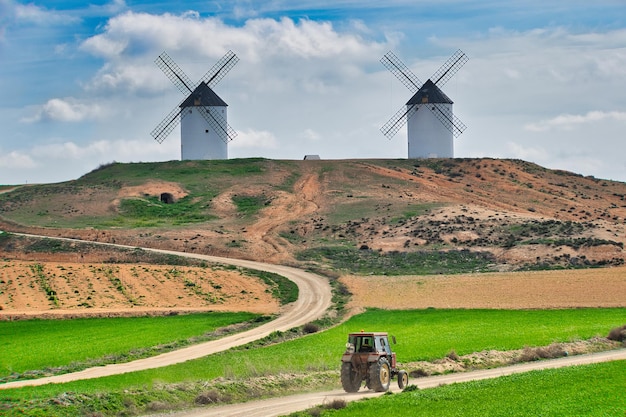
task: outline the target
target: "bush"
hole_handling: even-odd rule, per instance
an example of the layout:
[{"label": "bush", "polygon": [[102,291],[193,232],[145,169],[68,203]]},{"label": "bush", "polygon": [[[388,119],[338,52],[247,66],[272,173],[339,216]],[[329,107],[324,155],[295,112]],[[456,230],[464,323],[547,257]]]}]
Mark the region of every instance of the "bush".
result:
[{"label": "bush", "polygon": [[197,395],[195,399],[195,403],[199,405],[204,405],[213,404],[221,402],[229,403],[231,399],[230,396],[223,394],[213,388],[212,390],[202,392]]},{"label": "bush", "polygon": [[411,371],[409,372],[409,376],[413,378],[427,377],[431,374],[427,371],[421,368],[416,369],[418,370]]},{"label": "bush", "polygon": [[455,350],[451,350],[446,356],[448,358],[454,361],[458,361],[460,358],[458,354],[457,354]]},{"label": "bush", "polygon": [[347,402],[345,400],[341,399],[334,399],[332,402],[324,404],[324,408],[327,409],[337,410],[345,408],[347,406]]},{"label": "bush", "polygon": [[621,342],[625,342],[626,340],[626,325],[622,325],[624,326],[614,328],[610,331],[607,337],[609,340]]},{"label": "bush", "polygon": [[305,334],[309,334],[316,333],[320,330],[320,326],[314,323],[308,323],[304,325],[302,330]]},{"label": "bush", "polygon": [[525,347],[520,355],[516,361],[519,362],[527,362],[536,361],[542,359],[551,359],[561,357],[569,355],[562,347],[559,343],[554,343],[546,347],[539,347],[533,348],[529,347]]}]

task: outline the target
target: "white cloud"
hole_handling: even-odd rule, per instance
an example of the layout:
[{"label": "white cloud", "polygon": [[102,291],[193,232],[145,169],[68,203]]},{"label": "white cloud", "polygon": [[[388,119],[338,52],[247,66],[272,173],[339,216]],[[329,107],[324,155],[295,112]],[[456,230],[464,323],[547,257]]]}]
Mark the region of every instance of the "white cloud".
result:
[{"label": "white cloud", "polygon": [[306,129],[302,132],[301,136],[308,141],[319,141],[321,137],[319,133],[312,129]]},{"label": "white cloud", "polygon": [[527,124],[524,129],[534,132],[540,132],[547,131],[552,129],[571,130],[582,124],[598,123],[607,120],[626,121],[626,112],[613,111],[609,112],[595,111],[591,111],[581,115],[569,114],[563,114],[551,119],[540,121],[536,123]]},{"label": "white cloud", "polygon": [[47,158],[58,161],[70,161],[99,160],[108,162],[113,161],[136,161],[143,160],[142,155],[150,156],[154,157],[155,154],[161,154],[170,150],[168,146],[162,146],[153,141],[145,140],[96,140],[84,144],[68,141],[49,144],[38,146],[32,149],[31,154],[33,158],[40,159]]},{"label": "white cloud", "polygon": [[264,18],[247,20],[243,27],[230,26],[215,18],[201,18],[196,14],[185,13],[181,15],[166,14],[156,15],[128,12],[110,19],[106,25],[103,33],[90,37],[81,44],[81,49],[94,55],[112,61],[139,56],[143,59],[156,56],[161,50],[180,51],[184,54],[193,55],[195,59],[220,57],[229,49],[236,50],[247,58],[256,61],[274,56],[285,57],[319,58],[340,57],[344,60],[352,60],[357,56],[362,56],[377,44],[350,33],[341,33],[335,30],[330,22],[317,22],[304,19],[296,22],[289,18],[282,18],[278,20]]},{"label": "white cloud", "polygon": [[87,9],[87,14],[97,16],[101,16],[105,15],[110,16],[121,12],[127,9],[127,6],[125,0],[114,0],[110,2],[103,5],[98,5],[90,4]]},{"label": "white cloud", "polygon": [[[124,63],[110,63],[101,68],[95,76],[88,82],[83,85],[85,90],[97,92],[117,91],[128,94],[134,92],[150,92],[163,91],[165,79],[164,75],[155,70],[155,65],[151,62],[149,63],[153,65],[137,64],[129,62]],[[169,88],[170,84],[165,86]]]},{"label": "white cloud", "polygon": [[81,19],[59,12],[49,10],[31,3],[24,5],[16,3],[13,10],[14,16],[17,22],[25,22],[40,25],[63,25],[75,23]]},{"label": "white cloud", "polygon": [[507,146],[509,157],[530,161],[545,161],[549,154],[547,150],[541,147],[525,146],[521,144],[513,142],[509,142]]},{"label": "white cloud", "polygon": [[0,153],[0,184],[15,184],[39,182],[57,182],[77,178],[105,163],[114,161],[123,162],[136,162],[174,159],[179,151],[179,146],[176,142],[165,143],[161,145],[151,139],[141,140],[120,140],[111,141],[107,140],[97,140],[84,143],[60,140],[50,143],[33,146],[27,149],[5,153]]},{"label": "white cloud", "polygon": [[34,122],[45,121],[78,122],[88,119],[96,119],[103,116],[103,110],[99,104],[87,104],[79,102],[74,99],[60,99],[56,98],[50,100],[40,107],[34,116],[22,119],[22,121],[30,123]]},{"label": "white cloud", "polygon": [[[34,161],[31,156],[27,154],[20,151],[12,151],[7,153],[3,152],[0,153],[0,167],[5,169],[28,168],[34,168],[36,165]],[[0,183],[2,183],[2,179],[0,177]]]},{"label": "white cloud", "polygon": [[278,142],[275,136],[270,131],[247,129],[238,132],[236,139],[229,144],[230,147],[242,149],[246,148],[261,149],[272,149],[277,148]]}]

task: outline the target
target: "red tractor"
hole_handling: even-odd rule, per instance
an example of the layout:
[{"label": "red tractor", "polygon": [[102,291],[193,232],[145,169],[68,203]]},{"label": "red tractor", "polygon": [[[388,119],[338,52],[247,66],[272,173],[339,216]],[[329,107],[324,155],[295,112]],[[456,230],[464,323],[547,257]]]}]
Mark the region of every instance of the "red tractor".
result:
[{"label": "red tractor", "polygon": [[405,371],[397,369],[396,354],[392,352],[386,332],[362,332],[349,334],[346,350],[342,356],[341,381],[343,387],[346,392],[358,392],[364,379],[366,383],[366,387],[377,392],[388,391],[392,377],[398,376],[398,385],[401,390],[408,385],[408,375]]}]

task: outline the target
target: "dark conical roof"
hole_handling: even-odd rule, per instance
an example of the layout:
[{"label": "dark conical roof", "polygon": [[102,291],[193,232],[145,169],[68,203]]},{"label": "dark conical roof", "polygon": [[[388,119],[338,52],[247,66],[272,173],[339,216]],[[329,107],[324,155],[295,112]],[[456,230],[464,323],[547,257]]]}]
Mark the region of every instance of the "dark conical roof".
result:
[{"label": "dark conical roof", "polygon": [[407,105],[419,104],[428,103],[442,103],[453,104],[450,98],[438,87],[429,79],[422,86],[411,98],[407,103]]},{"label": "dark conical roof", "polygon": [[181,108],[199,106],[207,107],[212,106],[228,106],[205,82],[202,82],[183,102],[180,106]]}]

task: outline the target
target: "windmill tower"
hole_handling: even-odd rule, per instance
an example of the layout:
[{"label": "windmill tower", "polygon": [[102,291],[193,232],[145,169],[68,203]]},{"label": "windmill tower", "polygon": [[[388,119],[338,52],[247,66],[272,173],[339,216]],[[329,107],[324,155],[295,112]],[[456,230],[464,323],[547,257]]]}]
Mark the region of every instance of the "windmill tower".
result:
[{"label": "windmill tower", "polygon": [[383,56],[381,63],[393,74],[414,94],[408,102],[381,128],[381,132],[390,139],[407,123],[408,137],[408,158],[454,158],[453,139],[462,133],[467,127],[453,114],[452,108],[453,102],[440,88],[468,61],[467,56],[459,49],[450,59],[423,84],[391,51]]},{"label": "windmill tower", "polygon": [[160,68],[178,89],[186,96],[181,103],[172,110],[155,128],[151,134],[157,142],[162,143],[175,127],[181,123],[181,160],[217,159],[228,159],[228,153],[227,144],[238,135],[227,123],[227,105],[212,89],[230,70],[240,59],[231,51],[227,52],[198,82],[193,83],[177,64],[164,52],[155,60],[156,65]]}]

